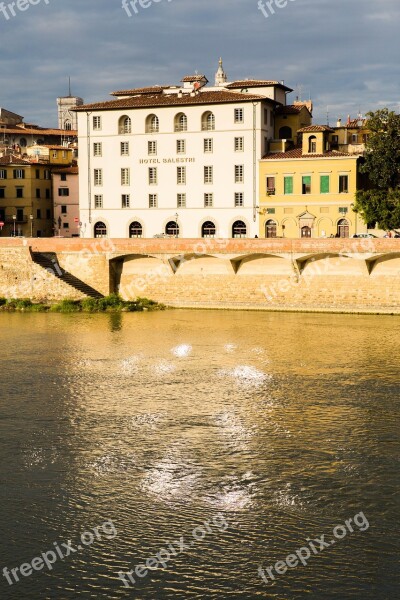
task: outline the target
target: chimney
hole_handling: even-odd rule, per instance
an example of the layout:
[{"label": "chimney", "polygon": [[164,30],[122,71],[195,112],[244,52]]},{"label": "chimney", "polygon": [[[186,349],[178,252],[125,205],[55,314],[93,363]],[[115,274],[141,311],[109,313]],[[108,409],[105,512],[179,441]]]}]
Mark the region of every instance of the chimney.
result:
[{"label": "chimney", "polygon": [[341,118],[338,118],[336,126],[339,127],[341,127]]}]

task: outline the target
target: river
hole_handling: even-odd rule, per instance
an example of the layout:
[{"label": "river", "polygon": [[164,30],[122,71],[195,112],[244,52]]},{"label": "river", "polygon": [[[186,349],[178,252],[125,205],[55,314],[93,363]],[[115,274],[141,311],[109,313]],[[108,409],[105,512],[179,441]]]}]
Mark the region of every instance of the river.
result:
[{"label": "river", "polygon": [[1,370],[0,393],[0,504],[1,508],[0,599],[65,600],[83,598],[156,600],[160,599],[389,600],[399,597],[398,553],[399,491],[399,402],[400,342],[398,317],[382,316],[238,312],[181,310],[154,313],[112,314],[0,314]]}]

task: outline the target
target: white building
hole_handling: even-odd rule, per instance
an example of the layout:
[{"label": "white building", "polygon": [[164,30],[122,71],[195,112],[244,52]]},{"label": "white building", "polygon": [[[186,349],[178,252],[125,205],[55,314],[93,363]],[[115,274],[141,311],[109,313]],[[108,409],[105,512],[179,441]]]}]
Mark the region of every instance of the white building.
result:
[{"label": "white building", "polygon": [[84,237],[151,237],[161,235],[178,235],[185,238],[214,237],[253,237],[258,233],[257,214],[258,192],[258,162],[267,149],[267,141],[274,137],[274,109],[286,103],[286,95],[291,89],[276,81],[245,80],[227,83],[221,60],[214,86],[208,86],[204,75],[184,76],[180,86],[155,86],[114,92],[112,101],[85,105],[77,108],[80,155],[80,217]]}]

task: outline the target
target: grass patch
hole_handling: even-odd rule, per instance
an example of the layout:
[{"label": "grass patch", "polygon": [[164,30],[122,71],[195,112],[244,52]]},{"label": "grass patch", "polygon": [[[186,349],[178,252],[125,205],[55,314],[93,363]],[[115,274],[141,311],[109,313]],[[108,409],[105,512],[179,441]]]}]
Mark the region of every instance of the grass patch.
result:
[{"label": "grass patch", "polygon": [[42,303],[34,303],[29,299],[12,299],[0,298],[0,311],[39,312],[73,313],[82,312],[88,313],[111,312],[139,312],[146,311],[165,310],[166,306],[145,298],[138,298],[133,301],[125,301],[117,294],[112,294],[106,297],[97,299],[93,298],[87,298],[80,300],[65,299],[55,304],[49,305]]}]

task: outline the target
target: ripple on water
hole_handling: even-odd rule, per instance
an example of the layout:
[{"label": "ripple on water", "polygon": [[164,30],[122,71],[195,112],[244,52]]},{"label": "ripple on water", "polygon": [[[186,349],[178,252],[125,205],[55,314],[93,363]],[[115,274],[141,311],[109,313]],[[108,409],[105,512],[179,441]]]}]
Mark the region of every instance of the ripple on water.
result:
[{"label": "ripple on water", "polygon": [[171,349],[171,351],[176,357],[181,358],[187,357],[192,351],[192,346],[188,344],[181,344]]},{"label": "ripple on water", "polygon": [[246,385],[260,385],[267,381],[272,379],[272,376],[252,366],[244,365],[239,365],[231,369],[223,369],[218,372],[220,377],[230,377],[234,379],[238,383]]}]

